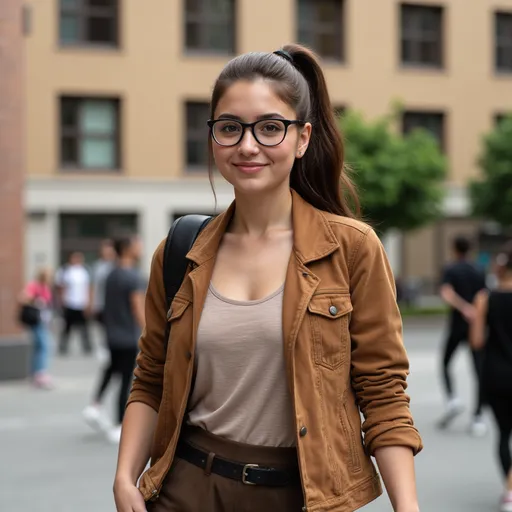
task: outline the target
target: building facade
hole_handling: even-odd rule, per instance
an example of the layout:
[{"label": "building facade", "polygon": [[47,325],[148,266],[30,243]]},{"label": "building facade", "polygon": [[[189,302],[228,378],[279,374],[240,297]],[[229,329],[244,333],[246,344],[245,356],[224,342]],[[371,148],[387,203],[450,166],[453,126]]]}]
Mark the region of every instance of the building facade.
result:
[{"label": "building facade", "polygon": [[1,0],[0,5],[0,236],[1,240],[0,247],[0,380],[25,376],[28,369],[28,345],[17,322],[18,298],[23,285],[23,267],[22,258],[23,252],[24,212],[22,206],[22,194],[24,179],[24,139],[23,135],[24,105],[23,89],[24,79],[23,59],[22,0]]},{"label": "building facade", "polygon": [[[476,165],[482,135],[491,128],[497,116],[512,110],[512,0],[279,0],[150,0],[32,0],[27,3],[26,67],[27,183],[26,191],[27,229],[26,273],[30,273],[40,264],[57,265],[71,248],[81,248],[92,258],[99,239],[123,229],[139,229],[148,249],[145,264],[175,215],[190,212],[214,212],[215,206],[208,179],[207,133],[208,103],[213,82],[224,64],[234,55],[249,51],[272,51],[289,41],[302,41],[321,53],[334,108],[356,108],[370,118],[386,114],[396,99],[404,105],[403,131],[422,125],[434,133],[450,161],[444,221],[405,237],[393,236],[387,242],[396,272],[408,278],[433,279],[447,255],[446,242],[454,232],[476,233],[478,225],[467,218],[469,207],[464,185],[479,172]],[[231,190],[217,177],[218,210],[225,208],[232,198]]]}]

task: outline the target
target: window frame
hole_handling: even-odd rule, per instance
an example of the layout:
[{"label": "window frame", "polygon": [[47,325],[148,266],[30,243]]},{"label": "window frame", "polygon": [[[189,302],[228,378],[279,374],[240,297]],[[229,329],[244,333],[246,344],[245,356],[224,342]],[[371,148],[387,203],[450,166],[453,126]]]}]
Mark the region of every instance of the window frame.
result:
[{"label": "window frame", "polygon": [[[62,0],[57,0],[57,35],[58,45],[62,48],[71,48],[114,49],[120,48],[121,40],[120,42],[121,22],[120,24],[121,2],[118,0],[114,0],[114,5],[110,7],[89,6],[88,0],[78,0],[81,4],[76,8],[62,5]],[[105,18],[110,18],[113,22],[113,32],[111,41],[96,42],[86,39],[87,29],[87,21],[94,15]],[[78,21],[78,38],[74,41],[66,41],[62,39],[61,32],[62,17],[73,15],[77,17]],[[110,14],[106,13],[111,10]]]},{"label": "window frame", "polygon": [[[446,111],[440,110],[404,109],[401,116],[401,132],[404,136],[417,128],[421,128],[433,134],[439,142],[439,148],[444,155],[447,155],[447,129],[446,125],[447,121],[447,115]],[[407,116],[432,116],[439,117],[441,120],[440,126],[441,132],[439,137],[431,130],[419,124],[417,124],[411,129],[406,130],[406,120]]]},{"label": "window frame", "polygon": [[[237,51],[237,4],[236,0],[228,0],[231,4],[231,20],[226,20],[227,27],[231,26],[231,48],[226,50],[212,47],[208,44],[208,37],[210,34],[210,28],[212,24],[223,26],[222,17],[211,12],[207,0],[200,0],[201,4],[201,13],[189,13],[187,0],[183,1],[183,49],[185,54],[190,55],[197,55],[228,56],[235,55]],[[191,22],[201,27],[200,34],[200,45],[197,47],[189,47],[187,40],[188,32],[188,26]]]},{"label": "window frame", "polygon": [[[193,175],[208,172],[209,166],[213,164],[210,157],[209,140],[209,129],[206,122],[209,118],[209,111],[210,105],[208,100],[192,99],[186,99],[183,103],[183,111],[185,131],[184,144],[184,167],[186,174]],[[207,115],[204,121],[204,127],[205,133],[201,132],[202,128],[193,128],[193,138],[189,137],[190,132],[191,132],[189,120],[189,106],[199,106],[204,107],[207,111]],[[207,149],[207,158],[205,163],[198,164],[190,163],[189,157],[188,146],[190,140],[197,142],[205,142]]]},{"label": "window frame", "polygon": [[[340,20],[339,24],[334,21],[328,23],[317,21],[316,10],[314,19],[310,21],[307,29],[303,29],[303,20],[301,16],[301,4],[309,3],[308,9],[317,9],[319,4],[315,4],[315,0],[296,0],[296,37],[298,42],[310,47],[321,57],[323,61],[338,64],[346,64],[346,58],[347,43],[346,38],[346,10],[347,0],[327,0],[333,2],[339,10]],[[326,25],[331,25],[329,33],[334,33],[334,37],[337,39],[336,50],[337,56],[327,56],[321,53],[314,43],[319,34],[325,34]],[[301,32],[305,32],[310,34],[312,40],[304,40],[308,38],[301,38]]]},{"label": "window frame", "polygon": [[[494,13],[494,49],[494,69],[496,73],[504,75],[512,74],[512,10],[508,11],[502,10],[496,10]],[[505,38],[507,44],[503,44],[499,35],[500,23],[502,18],[506,18],[508,23],[510,23],[511,31],[509,37]],[[508,61],[508,67],[501,67],[499,61],[499,51],[504,48],[509,52]]]},{"label": "window frame", "polygon": [[[58,125],[59,133],[58,142],[59,168],[61,172],[100,173],[109,173],[113,174],[122,172],[122,150],[121,146],[122,142],[121,131],[122,101],[120,97],[91,95],[60,94],[58,97]],[[112,135],[99,134],[94,136],[94,140],[98,140],[103,139],[112,141],[114,145],[114,155],[115,161],[113,167],[87,167],[81,164],[78,157],[75,164],[64,162],[64,138],[75,139],[77,146],[77,153],[80,154],[80,146],[83,140],[87,139],[88,135],[82,132],[80,128],[82,116],[83,104],[87,101],[103,101],[113,103],[115,114],[114,125],[115,129]],[[75,102],[77,110],[76,116],[77,120],[75,128],[63,126],[62,118],[64,103],[66,100]]]},{"label": "window frame", "polygon": [[[444,70],[446,67],[446,50],[445,46],[446,42],[445,33],[445,9],[443,5],[425,4],[416,4],[402,1],[399,5],[399,60],[401,68],[422,68],[430,70]],[[417,28],[422,19],[422,13],[426,13],[431,16],[435,15],[438,19],[436,31],[438,36],[436,39],[433,34],[431,40],[425,39],[425,31]],[[436,58],[436,62],[426,62],[421,60],[420,49],[422,44],[428,43],[437,44]],[[405,60],[404,45],[414,43],[414,60]],[[407,11],[411,12],[415,27],[408,31],[404,29],[407,19]]]}]

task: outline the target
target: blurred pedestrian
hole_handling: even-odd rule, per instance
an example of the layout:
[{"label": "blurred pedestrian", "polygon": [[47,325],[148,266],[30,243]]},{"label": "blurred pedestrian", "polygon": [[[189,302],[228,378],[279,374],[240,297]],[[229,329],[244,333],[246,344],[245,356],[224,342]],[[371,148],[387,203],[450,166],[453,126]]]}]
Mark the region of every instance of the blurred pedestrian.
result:
[{"label": "blurred pedestrian", "polygon": [[[450,370],[452,359],[459,347],[469,341],[469,326],[475,315],[475,309],[473,303],[475,297],[478,292],[486,288],[485,275],[469,258],[471,243],[467,237],[457,236],[453,241],[453,249],[454,261],[444,269],[440,291],[441,298],[450,306],[449,331],[444,345],[442,365],[444,386],[447,398],[446,409],[438,424],[440,428],[447,428],[452,422],[464,409],[461,401],[455,391]],[[475,373],[475,386],[476,392],[475,405],[470,426],[470,432],[475,436],[483,436],[487,431],[487,426],[482,416],[483,396],[480,381],[482,362],[482,351],[474,349],[470,349]]]},{"label": "blurred pedestrian", "polygon": [[[234,58],[225,67],[213,88],[209,140],[216,167],[235,190],[235,203],[206,226],[187,256],[186,277],[168,308],[163,280],[164,242],[154,254],[146,301],[146,327],[141,337],[134,382],[124,421],[114,489],[117,511],[184,512],[336,510],[357,510],[381,494],[381,484],[370,457],[374,454],[395,511],[418,512],[413,457],[423,446],[412,419],[405,387],[409,365],[404,348],[392,272],[377,234],[358,219],[349,205],[359,203],[343,168],[343,147],[320,63],[312,51],[295,43],[273,53],[250,53]],[[151,467],[138,479],[151,455]],[[366,419],[362,427],[359,406]],[[169,325],[171,338],[164,336]]]},{"label": "blurred pedestrian", "polygon": [[59,342],[59,354],[64,355],[68,353],[69,345],[69,337],[72,330],[77,327],[81,333],[82,346],[84,354],[90,354],[92,351],[92,346],[90,338],[87,312],[90,305],[90,278],[89,273],[84,264],[84,255],[80,252],[73,252],[69,257],[68,263],[63,267],[58,270],[55,278],[59,299],[59,303],[62,309],[64,323]]},{"label": "blurred pedestrian", "polygon": [[109,356],[106,344],[103,320],[103,313],[105,297],[105,282],[107,277],[113,268],[116,256],[112,240],[106,239],[101,242],[99,250],[99,258],[92,264],[91,273],[90,305],[87,317],[96,322],[100,335],[100,342],[96,348],[98,360],[102,363],[108,363],[105,367],[105,371],[109,368],[108,361]]},{"label": "blurred pedestrian", "polygon": [[109,274],[114,268],[116,255],[113,244],[113,240],[106,239],[101,242],[99,250],[99,258],[92,264],[91,273],[91,285],[90,294],[91,298],[89,312],[89,316],[103,326],[103,314],[105,299],[105,285],[106,279]]},{"label": "blurred pedestrian", "polygon": [[484,350],[484,361],[482,375],[482,386],[488,403],[495,417],[498,433],[498,456],[506,483],[501,508],[501,512],[512,512],[512,464],[510,444],[512,439],[512,246],[508,245],[498,256],[496,260],[496,273],[498,280],[498,287],[490,292],[480,291],[475,300],[476,310],[475,318],[471,330],[471,342],[474,350]]},{"label": "blurred pedestrian", "polygon": [[107,345],[110,352],[110,364],[103,373],[92,403],[84,412],[84,416],[90,424],[103,430],[108,423],[105,419],[101,406],[104,395],[112,375],[119,375],[121,379],[114,425],[107,433],[108,439],[113,442],[119,442],[122,422],[130,388],[138,349],[137,343],[144,325],[144,299],[146,284],[137,267],[141,254],[141,244],[138,236],[132,236],[115,239],[114,246],[117,257],[116,264],[107,277],[105,284],[105,297],[103,313],[103,323],[105,328]]},{"label": "blurred pedestrian", "polygon": [[36,314],[34,319],[27,327],[30,329],[32,337],[31,374],[33,384],[38,388],[47,389],[53,389],[53,380],[48,372],[52,349],[50,323],[51,322],[53,302],[51,282],[51,271],[47,268],[41,268],[37,271],[36,278],[28,283],[20,296],[20,304],[36,308]]}]

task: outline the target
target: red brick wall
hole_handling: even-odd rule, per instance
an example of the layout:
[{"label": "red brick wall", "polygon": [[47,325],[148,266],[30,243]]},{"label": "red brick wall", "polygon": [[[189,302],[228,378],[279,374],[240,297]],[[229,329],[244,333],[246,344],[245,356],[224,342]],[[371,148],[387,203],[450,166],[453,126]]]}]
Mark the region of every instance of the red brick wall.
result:
[{"label": "red brick wall", "polygon": [[15,319],[16,299],[23,284],[23,261],[24,215],[22,203],[22,188],[24,180],[23,137],[23,66],[22,0],[0,0],[0,339],[16,334],[19,330]]}]

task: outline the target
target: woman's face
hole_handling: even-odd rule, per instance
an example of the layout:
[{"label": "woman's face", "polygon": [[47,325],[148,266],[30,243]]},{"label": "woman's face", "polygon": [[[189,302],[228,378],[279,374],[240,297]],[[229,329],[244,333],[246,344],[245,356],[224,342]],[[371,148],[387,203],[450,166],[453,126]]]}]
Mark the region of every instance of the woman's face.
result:
[{"label": "woman's face", "polygon": [[[295,159],[303,156],[308,145],[311,133],[311,126],[308,122],[305,126],[290,125],[285,138],[279,145],[271,147],[263,146],[256,141],[250,129],[245,130],[242,140],[234,146],[228,147],[220,145],[212,141],[214,159],[220,173],[240,194],[260,194],[284,187],[289,187],[289,177]],[[251,123],[259,120],[266,116],[288,120],[297,120],[296,114],[293,109],[279,98],[268,83],[262,80],[252,82],[241,80],[231,85],[219,101],[214,114],[214,119],[226,117],[235,118],[242,122]],[[274,129],[270,125],[269,130]]]}]

